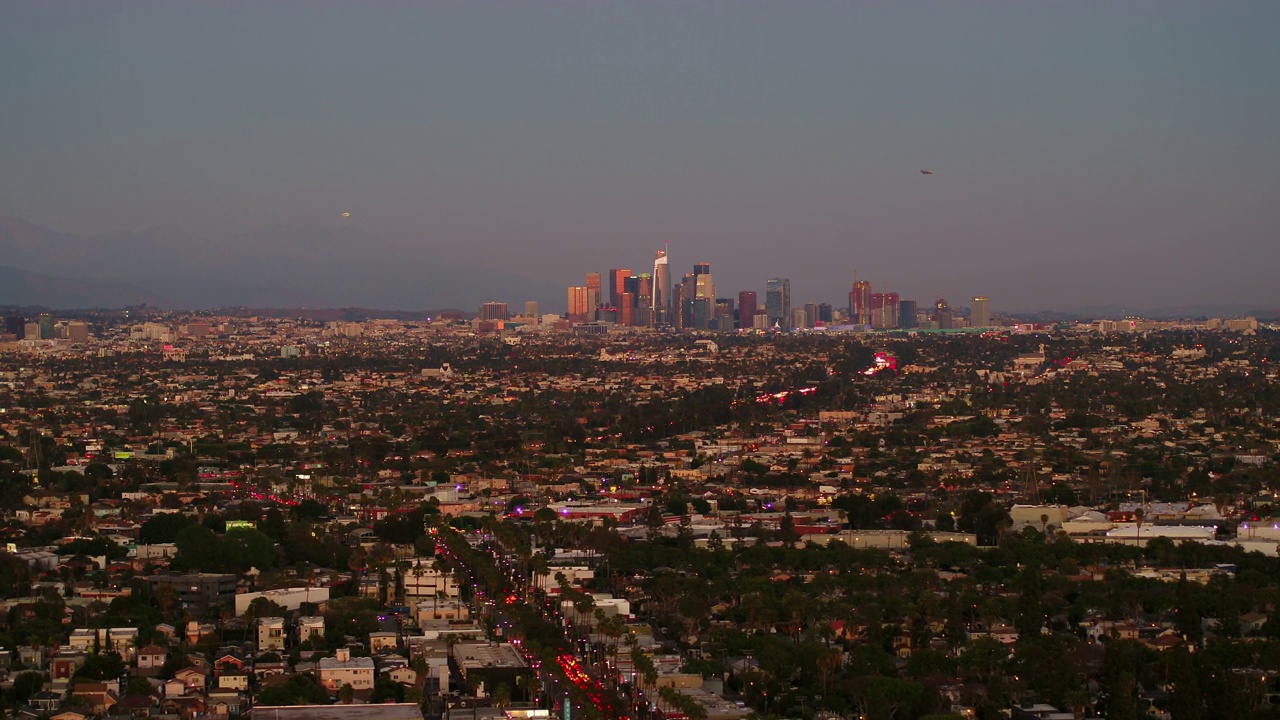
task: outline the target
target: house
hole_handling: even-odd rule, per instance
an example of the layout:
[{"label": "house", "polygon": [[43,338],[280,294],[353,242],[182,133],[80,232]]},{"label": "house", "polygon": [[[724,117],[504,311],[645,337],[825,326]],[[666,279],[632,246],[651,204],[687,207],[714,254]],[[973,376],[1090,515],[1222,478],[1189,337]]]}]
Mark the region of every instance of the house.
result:
[{"label": "house", "polygon": [[226,690],[212,690],[206,695],[205,712],[205,717],[212,716],[223,718],[241,715],[247,704],[245,695],[239,692]]},{"label": "house", "polygon": [[167,660],[167,650],[157,645],[152,644],[144,647],[137,651],[136,659],[138,674],[144,677],[152,677],[160,674]]},{"label": "house", "polygon": [[399,640],[398,633],[394,632],[372,632],[369,637],[370,641],[369,646],[370,652],[374,655],[393,652],[398,648]]},{"label": "house", "polygon": [[348,684],[357,691],[372,689],[374,682],[374,664],[372,659],[367,657],[351,658],[349,648],[339,648],[334,658],[322,658],[319,662],[319,681],[328,689],[335,691]]},{"label": "house", "polygon": [[[191,667],[187,667],[179,670],[174,674],[174,680],[183,684],[184,692],[175,694],[184,694],[188,692],[204,690],[207,684],[207,671],[203,669],[199,669]],[[168,691],[166,684],[166,697],[172,696]]]},{"label": "house", "polygon": [[51,716],[49,720],[87,720],[89,716],[86,713],[76,709],[67,709]]},{"label": "house", "polygon": [[187,695],[174,698],[166,698],[161,705],[161,712],[166,715],[175,715],[185,720],[191,720],[204,712],[205,699],[199,695]]},{"label": "house", "polygon": [[232,690],[242,692],[247,691],[249,687],[249,674],[242,671],[230,671],[218,673],[216,687],[221,690]]},{"label": "house", "polygon": [[285,646],[285,636],[284,619],[279,617],[263,617],[258,619],[257,643],[259,652],[270,650],[283,650]]},{"label": "house", "polygon": [[78,682],[73,689],[72,696],[81,700],[92,715],[103,715],[117,704],[119,698],[108,683],[102,682],[96,683]]},{"label": "house", "polygon": [[307,642],[313,638],[323,638],[325,631],[325,622],[323,617],[319,616],[303,616],[298,619],[297,626],[298,641],[300,644]]}]

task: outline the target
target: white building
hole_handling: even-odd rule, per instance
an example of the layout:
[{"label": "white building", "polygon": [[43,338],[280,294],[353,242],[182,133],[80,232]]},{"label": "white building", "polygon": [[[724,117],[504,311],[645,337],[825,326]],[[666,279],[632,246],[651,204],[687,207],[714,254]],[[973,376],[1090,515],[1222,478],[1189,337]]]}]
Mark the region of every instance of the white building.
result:
[{"label": "white building", "polygon": [[345,685],[351,685],[354,690],[363,690],[372,689],[374,682],[374,661],[367,657],[351,658],[348,648],[339,648],[334,658],[322,658],[319,662],[319,681],[329,690],[336,691]]}]

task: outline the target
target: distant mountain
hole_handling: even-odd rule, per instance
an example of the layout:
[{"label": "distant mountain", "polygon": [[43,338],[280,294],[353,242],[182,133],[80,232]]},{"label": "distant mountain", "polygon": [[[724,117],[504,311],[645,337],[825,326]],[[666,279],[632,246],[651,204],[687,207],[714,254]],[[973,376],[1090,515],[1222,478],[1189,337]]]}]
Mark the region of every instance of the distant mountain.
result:
[{"label": "distant mountain", "polygon": [[1131,316],[1157,320],[1209,318],[1253,317],[1263,320],[1280,319],[1280,307],[1241,303],[1224,303],[1170,307],[1142,308],[1130,306],[1106,305],[1073,308],[1064,310],[1045,310],[1030,312],[1011,312],[1012,317],[1038,322],[1053,322],[1079,320],[1114,319]]},{"label": "distant mountain", "polygon": [[[199,309],[233,306],[268,307],[356,307],[412,310],[455,305],[476,306],[498,293],[507,298],[540,297],[553,291],[543,282],[480,268],[443,262],[422,245],[392,241],[354,226],[306,226],[280,225],[218,239],[210,239],[173,227],[154,227],[139,231],[84,237],[56,232],[18,219],[0,216],[0,256],[9,266],[32,273],[131,289],[160,299],[159,307]],[[69,307],[68,301],[58,300],[57,307]],[[17,298],[20,302],[35,303],[33,298]]]},{"label": "distant mountain", "polygon": [[0,305],[27,306],[39,306],[56,309],[117,308],[141,304],[164,305],[165,301],[158,296],[128,287],[39,274],[7,266],[0,266]]}]

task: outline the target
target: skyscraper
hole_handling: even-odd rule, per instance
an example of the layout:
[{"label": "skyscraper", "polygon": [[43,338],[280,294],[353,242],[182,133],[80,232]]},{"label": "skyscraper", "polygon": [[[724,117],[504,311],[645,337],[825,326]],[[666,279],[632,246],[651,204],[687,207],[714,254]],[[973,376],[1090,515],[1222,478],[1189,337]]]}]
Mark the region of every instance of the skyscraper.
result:
[{"label": "skyscraper", "polygon": [[989,300],[986,296],[974,296],[971,301],[971,325],[974,327],[989,327],[991,324]]},{"label": "skyscraper", "polygon": [[24,317],[20,315],[6,316],[5,323],[5,330],[6,334],[14,336],[14,338],[20,340],[25,338],[25,328],[26,322]]},{"label": "skyscraper", "polygon": [[589,310],[593,311],[599,306],[602,295],[601,296],[602,285],[600,272],[588,272],[585,278],[585,285],[593,294],[593,304]]},{"label": "skyscraper", "polygon": [[609,271],[609,304],[615,307],[619,307],[622,303],[621,296],[626,291],[625,287],[626,279],[631,276],[631,270],[614,268]]},{"label": "skyscraper", "polygon": [[742,329],[750,329],[754,327],[754,317],[758,310],[757,292],[753,291],[740,291],[738,299],[738,327]]},{"label": "skyscraper", "polygon": [[38,317],[39,339],[55,339],[55,320],[51,313],[40,313]]},{"label": "skyscraper", "polygon": [[849,296],[849,306],[850,320],[851,324],[867,326],[871,324],[871,310],[870,305],[872,285],[870,281],[855,281]]},{"label": "skyscraper", "polygon": [[937,324],[939,329],[954,329],[954,324],[953,313],[945,299],[938,299],[935,305],[934,319]]},{"label": "skyscraper", "polygon": [[537,301],[525,301],[524,308],[524,316],[528,318],[537,318],[539,315],[539,305]]},{"label": "skyscraper", "polygon": [[662,326],[670,324],[671,289],[667,250],[658,250],[655,254],[654,268],[652,282],[652,310],[651,323],[655,326]]},{"label": "skyscraper", "polygon": [[899,327],[906,329],[917,327],[917,302],[914,300],[900,300],[899,305]]},{"label": "skyscraper", "polygon": [[503,302],[497,302],[492,301],[482,304],[480,311],[480,320],[506,320],[508,311],[507,304]]},{"label": "skyscraper", "polygon": [[899,316],[900,306],[899,293],[889,292],[887,293],[872,293],[870,300],[870,326],[876,329],[890,329],[899,327],[900,320]]},{"label": "skyscraper", "polygon": [[586,322],[589,318],[589,313],[593,313],[591,290],[585,286],[570,286],[568,290],[568,320],[572,322]]},{"label": "skyscraper", "polygon": [[790,330],[790,298],[789,279],[783,278],[770,278],[766,284],[766,302],[765,307],[769,328],[776,326],[783,330]]}]

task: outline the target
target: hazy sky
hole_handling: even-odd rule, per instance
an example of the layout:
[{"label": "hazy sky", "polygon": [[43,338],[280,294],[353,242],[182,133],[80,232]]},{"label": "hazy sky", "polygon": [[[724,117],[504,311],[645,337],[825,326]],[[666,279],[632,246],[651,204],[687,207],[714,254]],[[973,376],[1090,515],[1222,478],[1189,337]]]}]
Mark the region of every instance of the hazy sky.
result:
[{"label": "hazy sky", "polygon": [[[576,285],[585,271],[620,266],[648,270],[655,249],[670,241],[674,277],[709,260],[721,295],[762,288],[770,275],[791,277],[794,302],[843,302],[854,273],[926,303],[941,294],[962,305],[970,294],[989,294],[995,308],[1048,308],[1112,303],[1145,306],[1215,302],[1280,303],[1275,276],[1280,261],[1280,2],[747,2],[475,2],[92,2],[2,0],[0,4],[0,211],[62,231],[96,233],[166,224],[217,236],[280,223],[337,224],[344,210],[362,227],[485,266]],[[542,299],[551,309],[564,306],[563,293]]]}]

